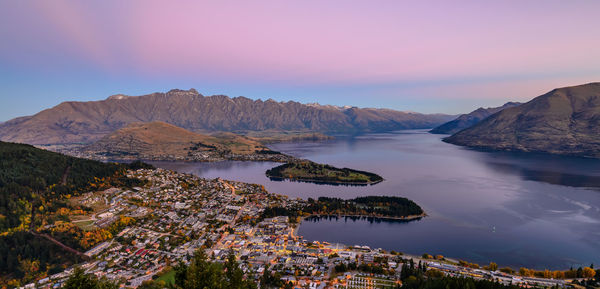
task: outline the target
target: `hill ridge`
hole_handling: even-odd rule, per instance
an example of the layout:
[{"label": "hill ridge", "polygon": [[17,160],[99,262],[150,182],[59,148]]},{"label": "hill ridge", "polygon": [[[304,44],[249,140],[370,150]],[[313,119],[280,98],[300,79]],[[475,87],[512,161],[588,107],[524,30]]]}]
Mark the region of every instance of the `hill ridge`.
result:
[{"label": "hill ridge", "polygon": [[486,108],[480,107],[473,111],[467,114],[463,114],[459,116],[455,119],[445,123],[431,130],[430,129],[430,133],[437,134],[453,134],[474,125],[493,114],[507,108],[517,106],[522,103],[516,102],[508,102],[503,105],[499,107],[490,107]]},{"label": "hill ridge", "polygon": [[195,133],[179,127],[164,122],[156,121],[154,122],[134,122],[103,137],[95,143],[78,148],[74,148],[65,152],[74,155],[91,159],[110,160],[175,160],[198,161],[241,160],[274,161],[280,162],[293,160],[292,157],[272,151],[253,139],[231,133],[222,133],[212,136]]},{"label": "hill ridge", "polygon": [[537,97],[530,101],[519,106],[505,109],[489,117],[477,124],[444,139],[444,141],[459,145],[486,149],[515,151],[536,152],[593,157],[600,157],[600,82],[581,85],[559,88]]}]

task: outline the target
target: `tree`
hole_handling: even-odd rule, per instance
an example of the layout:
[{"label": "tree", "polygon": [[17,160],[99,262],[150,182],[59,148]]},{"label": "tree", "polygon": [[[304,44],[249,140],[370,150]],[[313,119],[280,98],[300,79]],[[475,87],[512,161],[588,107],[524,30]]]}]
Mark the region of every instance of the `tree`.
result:
[{"label": "tree", "polygon": [[239,264],[237,263],[235,255],[231,251],[228,256],[227,261],[225,264],[226,272],[226,277],[229,282],[229,288],[234,289],[239,289],[244,288],[243,276],[243,272],[239,268]]},{"label": "tree", "polygon": [[257,287],[251,280],[244,280],[244,275],[237,262],[234,255],[230,253],[224,265],[214,262],[208,261],[206,255],[202,250],[198,250],[195,254],[189,266],[181,263],[174,268],[175,272],[175,281],[174,288],[183,289],[203,289],[207,288],[214,289],[253,289]]},{"label": "tree", "polygon": [[62,288],[67,289],[117,289],[118,285],[107,280],[103,279],[99,279],[93,275],[85,274],[83,270],[79,268],[75,268],[73,273],[67,280]]},{"label": "tree", "polygon": [[440,271],[435,269],[430,269],[432,270],[428,270],[425,274],[427,277],[434,278],[440,278],[444,276],[444,273]]},{"label": "tree", "polygon": [[184,283],[186,279],[187,271],[187,267],[183,262],[179,262],[175,268],[174,267],[175,274],[175,278],[174,276],[175,282],[175,287],[178,288],[184,288]]},{"label": "tree", "polygon": [[514,274],[515,272],[512,268],[508,267],[504,267],[500,269],[501,272],[509,274]]},{"label": "tree", "polygon": [[498,270],[498,265],[496,263],[492,262],[489,265],[489,269],[490,271],[494,271]]},{"label": "tree", "polygon": [[268,266],[267,268],[266,266],[263,275],[260,279],[261,288],[270,288],[274,287],[279,288],[283,286],[284,286],[282,279],[281,281],[281,276],[277,271],[275,274],[271,274],[270,270],[268,270]]},{"label": "tree", "polygon": [[596,271],[590,267],[586,267],[581,271],[583,271],[582,274],[584,278],[592,278],[596,275]]},{"label": "tree", "polygon": [[136,288],[141,289],[161,289],[166,288],[166,285],[164,281],[160,280],[161,281],[145,281],[138,287]]},{"label": "tree", "polygon": [[563,271],[557,270],[553,272],[553,276],[551,276],[555,279],[564,279],[565,277],[565,273]]},{"label": "tree", "polygon": [[530,272],[532,271],[526,268],[522,267],[519,270],[519,275],[527,277],[529,277],[533,276],[532,272]]}]

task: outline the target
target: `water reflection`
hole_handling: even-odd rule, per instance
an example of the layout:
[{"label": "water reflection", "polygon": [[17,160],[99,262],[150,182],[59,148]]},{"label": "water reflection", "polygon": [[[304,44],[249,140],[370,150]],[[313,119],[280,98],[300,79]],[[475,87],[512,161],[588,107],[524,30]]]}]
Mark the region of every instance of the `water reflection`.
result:
[{"label": "water reflection", "polygon": [[422,219],[421,217],[415,218],[409,220],[389,218],[384,218],[368,216],[343,216],[327,215],[325,216],[311,216],[304,219],[303,222],[318,222],[324,220],[332,221],[333,220],[338,221],[342,221],[346,222],[351,221],[355,222],[360,221],[364,221],[370,224],[377,223],[406,223],[418,221]]},{"label": "water reflection", "polygon": [[600,188],[600,177],[596,176],[578,175],[560,172],[537,170],[524,168],[517,165],[511,164],[495,163],[491,162],[486,164],[502,173],[509,174],[515,174],[519,176],[524,180],[533,181],[565,186],[591,188]]},{"label": "water reflection", "polygon": [[557,156],[542,154],[508,153],[510,152],[484,152],[480,160],[490,168],[504,174],[510,174],[519,176],[523,180],[548,183],[550,184],[575,187],[594,188],[600,188],[600,168],[599,161],[595,159],[573,157]]},{"label": "water reflection", "polygon": [[210,178],[221,178],[261,184],[270,192],[301,198],[335,197],[347,199],[369,195],[389,195],[410,198],[424,209],[428,216],[417,222],[403,223],[372,220],[330,219],[308,220],[301,225],[299,233],[309,240],[321,240],[333,243],[361,244],[420,255],[424,253],[438,254],[480,263],[496,262],[505,265],[560,269],[600,262],[600,160],[546,155],[501,152],[497,153],[472,150],[445,143],[440,140],[442,136],[429,134],[424,131],[405,131],[396,133],[365,135],[322,142],[272,144],[273,149],[299,157],[336,166],[369,171],[382,176],[386,180],[376,185],[361,187],[348,187],[284,181],[272,181],[264,174],[278,163],[239,162],[193,163],[154,163],[159,166]]}]

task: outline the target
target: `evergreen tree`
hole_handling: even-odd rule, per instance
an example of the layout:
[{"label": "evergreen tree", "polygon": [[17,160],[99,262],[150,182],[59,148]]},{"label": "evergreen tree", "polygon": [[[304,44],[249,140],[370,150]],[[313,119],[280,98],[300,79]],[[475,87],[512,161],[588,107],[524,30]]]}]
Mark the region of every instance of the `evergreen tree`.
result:
[{"label": "evergreen tree", "polygon": [[93,275],[85,274],[83,270],[79,268],[75,268],[73,273],[67,280],[62,288],[65,289],[117,289],[118,285],[107,280],[102,279],[100,280]]}]

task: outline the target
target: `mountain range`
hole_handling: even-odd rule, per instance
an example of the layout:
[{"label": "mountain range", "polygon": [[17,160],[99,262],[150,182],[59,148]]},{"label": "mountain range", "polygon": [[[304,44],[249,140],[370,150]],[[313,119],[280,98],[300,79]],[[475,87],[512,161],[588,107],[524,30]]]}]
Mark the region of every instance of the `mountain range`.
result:
[{"label": "mountain range", "polygon": [[514,151],[537,152],[594,157],[600,157],[600,83],[590,83],[582,85],[555,89],[528,102],[518,106],[507,108],[497,113],[492,115],[473,126],[444,139],[444,141],[454,144],[485,149]]},{"label": "mountain range", "polygon": [[516,102],[508,102],[503,105],[499,107],[493,107],[485,108],[481,107],[467,114],[462,114],[457,118],[451,121],[445,123],[431,130],[430,133],[437,134],[453,134],[470,127],[478,123],[489,116],[507,108],[517,106],[522,103]]},{"label": "mountain range", "polygon": [[124,127],[133,122],[147,122],[162,121],[195,132],[210,132],[221,131],[242,133],[256,131],[289,131],[320,132],[332,134],[347,133],[379,132],[405,129],[430,128],[450,120],[453,116],[441,114],[424,114],[383,109],[327,106],[312,104],[303,104],[292,101],[284,102],[253,100],[243,97],[231,98],[223,95],[203,96],[193,89],[187,90],[174,89],[166,93],[155,93],[139,96],[115,95],[100,101],[76,102],[65,102],[31,116],[20,117],[0,124],[0,140],[33,144],[50,144],[91,143],[114,131]]}]

